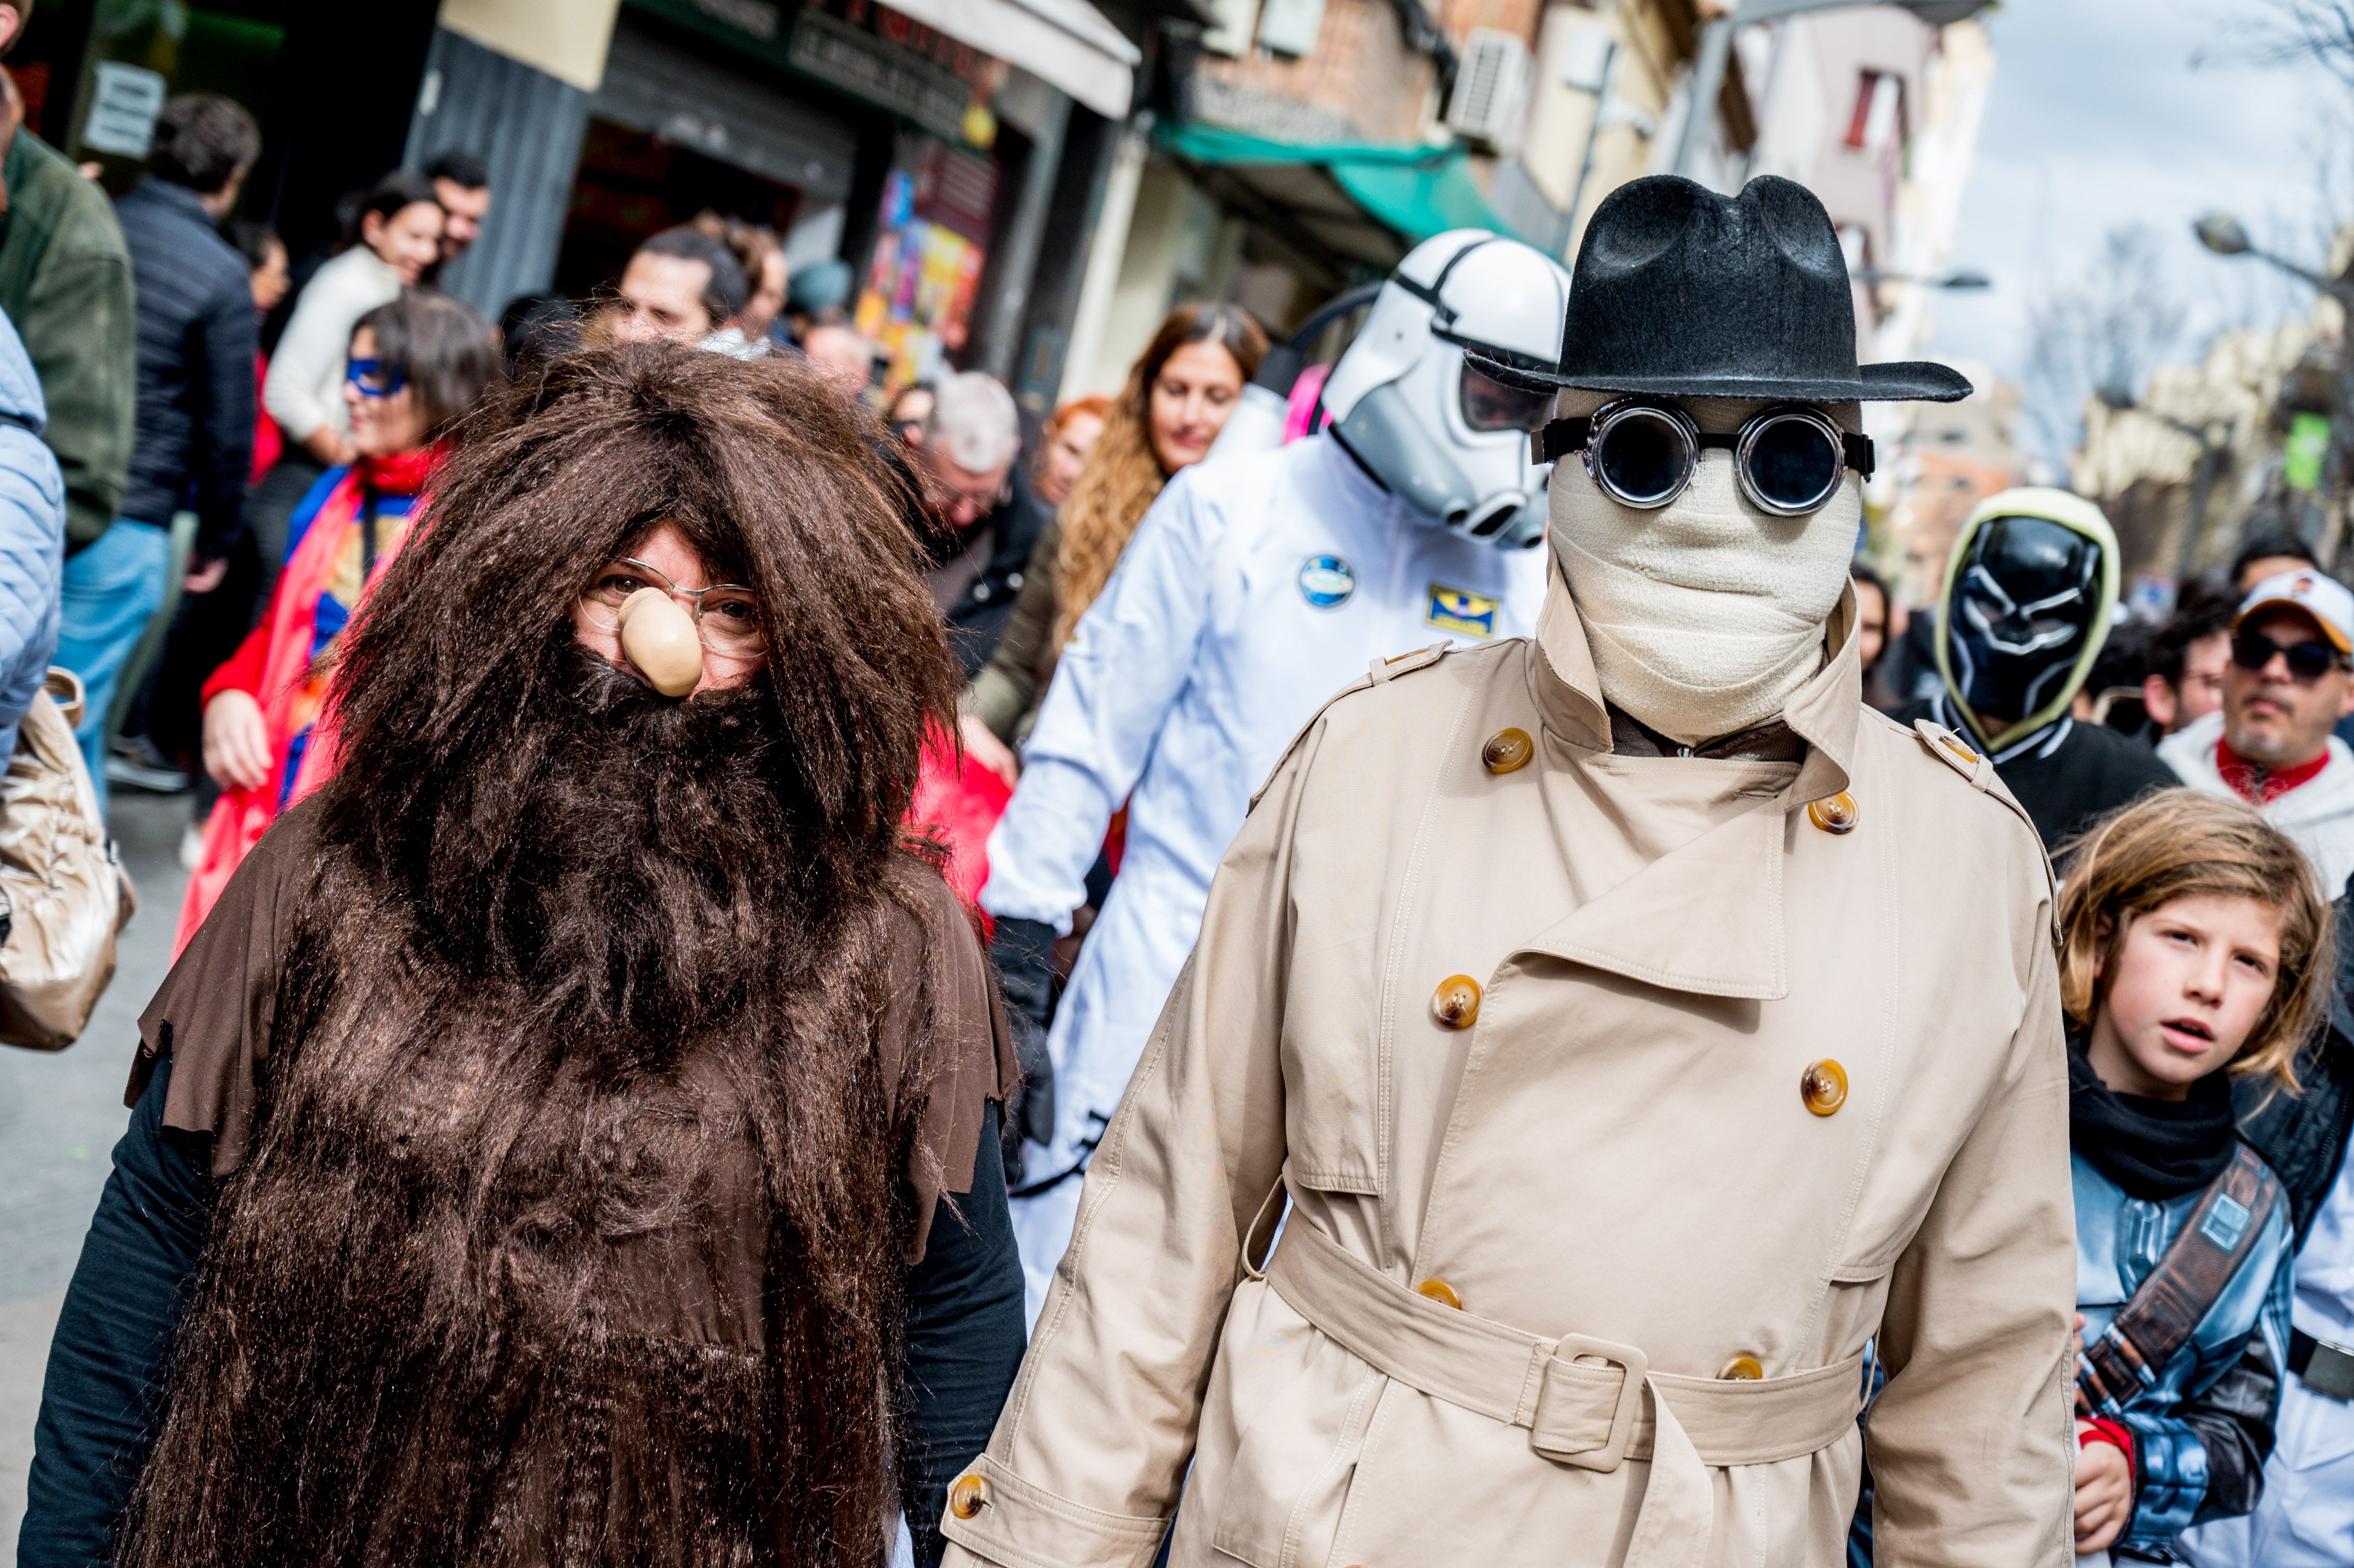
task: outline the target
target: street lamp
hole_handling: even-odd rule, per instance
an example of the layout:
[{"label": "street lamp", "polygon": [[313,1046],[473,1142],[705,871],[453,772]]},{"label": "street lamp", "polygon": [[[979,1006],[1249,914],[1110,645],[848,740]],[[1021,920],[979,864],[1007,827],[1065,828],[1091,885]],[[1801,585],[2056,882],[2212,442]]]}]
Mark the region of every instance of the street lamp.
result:
[{"label": "street lamp", "polygon": [[1679,174],[1691,175],[1702,143],[1700,128],[1712,117],[1712,109],[1723,90],[1734,31],[1741,26],[1779,20],[1803,14],[1863,4],[1886,3],[1908,12],[1927,25],[1939,26],[1967,19],[1988,8],[1995,0],[1740,0],[1732,10],[1711,20],[1702,39],[1694,69],[1692,93],[1671,167]]},{"label": "street lamp", "polygon": [[2250,255],[2297,278],[2342,302],[2354,304],[2354,281],[2345,278],[2332,278],[2296,261],[2256,247],[2239,220],[2228,213],[2211,212],[2193,221],[2193,231],[2203,247],[2216,255],[2229,257]]}]

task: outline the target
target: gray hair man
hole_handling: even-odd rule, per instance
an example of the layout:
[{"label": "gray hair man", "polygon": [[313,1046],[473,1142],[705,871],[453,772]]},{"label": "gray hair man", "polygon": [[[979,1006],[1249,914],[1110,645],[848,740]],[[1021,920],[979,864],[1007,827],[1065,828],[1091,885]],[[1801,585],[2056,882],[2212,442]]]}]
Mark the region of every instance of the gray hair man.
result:
[{"label": "gray hair man", "polygon": [[934,526],[927,577],[946,620],[968,680],[986,662],[1013,609],[1028,560],[1049,512],[1031,495],[1018,463],[1022,435],[1014,399],[1001,382],[984,374],[967,371],[940,379],[921,443],[914,452],[926,513]]}]

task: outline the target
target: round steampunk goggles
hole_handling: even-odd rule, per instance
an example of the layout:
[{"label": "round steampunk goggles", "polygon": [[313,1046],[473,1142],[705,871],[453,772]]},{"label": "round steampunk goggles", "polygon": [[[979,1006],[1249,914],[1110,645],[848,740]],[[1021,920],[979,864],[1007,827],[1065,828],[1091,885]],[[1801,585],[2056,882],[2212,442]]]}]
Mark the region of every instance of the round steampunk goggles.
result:
[{"label": "round steampunk goggles", "polygon": [[1834,496],[1847,468],[1868,479],[1874,467],[1871,439],[1841,430],[1829,417],[1808,405],[1782,405],[1761,411],[1731,434],[1702,432],[1688,413],[1671,404],[1630,397],[1611,401],[1586,417],[1553,420],[1532,437],[1534,461],[1544,464],[1576,451],[1599,489],[1623,505],[1646,510],[1666,507],[1688,489],[1703,449],[1730,449],[1741,493],[1758,509],[1776,515],[1796,516],[1817,511]]}]

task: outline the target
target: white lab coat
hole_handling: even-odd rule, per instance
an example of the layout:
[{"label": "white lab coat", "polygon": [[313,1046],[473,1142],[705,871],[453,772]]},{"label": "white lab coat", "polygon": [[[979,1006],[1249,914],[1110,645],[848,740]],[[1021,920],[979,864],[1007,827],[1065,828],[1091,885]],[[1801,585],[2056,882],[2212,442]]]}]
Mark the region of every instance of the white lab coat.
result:
[{"label": "white lab coat", "polygon": [[[1140,524],[1115,572],[1065,649],[1025,754],[1023,779],[989,842],[990,875],[980,900],[991,914],[1048,922],[1066,933],[1114,810],[1129,801],[1123,864],[1064,994],[1048,1042],[1055,1073],[1056,1123],[1052,1146],[1027,1150],[1030,1181],[1081,1166],[1117,1106],[1158,1015],[1195,940],[1213,874],[1246,814],[1250,796],[1322,703],[1380,660],[1439,642],[1532,635],[1544,590],[1545,549],[1503,550],[1432,527],[1378,485],[1326,434],[1274,450],[1209,461],[1175,476]],[[1082,1182],[1075,1177],[1013,1205],[1034,1321],[1071,1233]]]}]

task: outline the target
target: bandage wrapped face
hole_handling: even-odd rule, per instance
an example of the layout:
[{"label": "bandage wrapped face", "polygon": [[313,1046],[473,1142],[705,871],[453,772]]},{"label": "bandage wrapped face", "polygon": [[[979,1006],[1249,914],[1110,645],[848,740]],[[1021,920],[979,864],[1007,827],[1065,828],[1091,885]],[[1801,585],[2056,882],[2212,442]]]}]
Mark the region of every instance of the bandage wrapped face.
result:
[{"label": "bandage wrapped face", "polygon": [[[1770,721],[1824,662],[1823,630],[1846,585],[1861,515],[1861,478],[1847,470],[1824,505],[1799,515],[1778,515],[1754,503],[1736,479],[1735,452],[1710,447],[1699,451],[1689,484],[1668,504],[1649,510],[1624,504],[1606,494],[1575,455],[1556,462],[1550,485],[1550,540],[1585,627],[1605,699],[1655,730],[1688,746]],[[1769,405],[1742,399],[1673,399],[1703,432],[1731,433]],[[1607,393],[1563,393],[1557,414],[1585,416],[1611,400]],[[1845,431],[1861,428],[1858,405],[1826,405],[1822,409]]]}]

